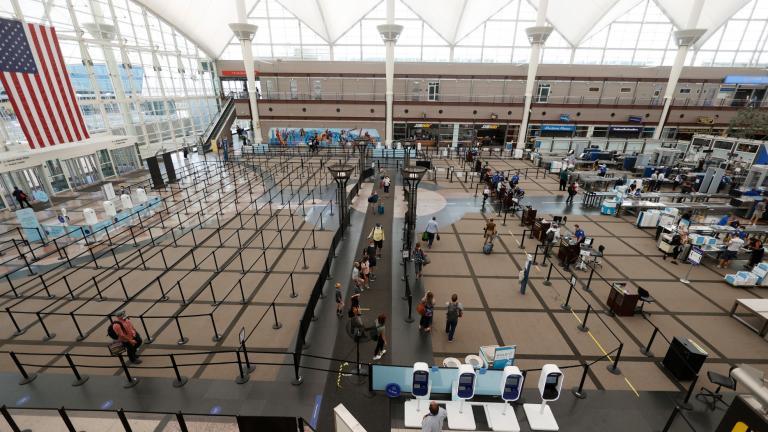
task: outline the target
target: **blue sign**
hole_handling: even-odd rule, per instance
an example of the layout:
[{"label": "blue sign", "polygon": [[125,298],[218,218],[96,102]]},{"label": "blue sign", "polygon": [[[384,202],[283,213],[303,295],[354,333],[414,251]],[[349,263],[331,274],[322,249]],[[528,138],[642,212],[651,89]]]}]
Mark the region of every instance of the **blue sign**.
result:
[{"label": "blue sign", "polygon": [[724,80],[724,84],[758,84],[763,85],[768,84],[768,76],[764,75],[727,75]]},{"label": "blue sign", "polygon": [[571,120],[570,115],[566,114],[561,114],[559,117],[560,121],[567,122],[568,122]]},{"label": "blue sign", "polygon": [[541,132],[575,132],[577,126],[573,125],[541,125]]},{"label": "blue sign", "polygon": [[642,123],[643,119],[641,116],[629,116],[628,119],[629,122],[636,123]]},{"label": "blue sign", "polygon": [[24,235],[28,241],[41,241],[43,231],[34,210],[28,207],[26,208],[15,211],[17,221],[23,230],[24,231]]},{"label": "blue sign", "polygon": [[392,398],[396,398],[400,396],[401,394],[401,389],[399,385],[395,383],[391,383],[386,386],[386,393],[388,397]]}]

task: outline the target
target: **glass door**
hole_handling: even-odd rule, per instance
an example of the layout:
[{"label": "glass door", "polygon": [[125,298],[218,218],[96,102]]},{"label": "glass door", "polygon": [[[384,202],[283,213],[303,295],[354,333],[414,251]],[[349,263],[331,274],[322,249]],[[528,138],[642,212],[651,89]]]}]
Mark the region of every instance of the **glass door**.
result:
[{"label": "glass door", "polygon": [[59,160],[50,160],[46,162],[47,167],[50,174],[50,180],[52,188],[54,193],[65,191],[70,189],[66,179],[66,176],[62,168]]},{"label": "glass door", "polygon": [[97,158],[100,165],[101,172],[104,178],[115,176],[115,171],[107,149],[97,151]]}]

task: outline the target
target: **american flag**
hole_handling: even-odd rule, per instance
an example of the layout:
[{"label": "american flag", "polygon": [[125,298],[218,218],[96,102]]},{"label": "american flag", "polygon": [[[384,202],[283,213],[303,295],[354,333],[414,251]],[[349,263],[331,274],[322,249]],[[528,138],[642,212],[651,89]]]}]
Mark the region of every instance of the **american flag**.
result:
[{"label": "american flag", "polygon": [[82,140],[89,137],[63,58],[56,33],[54,28],[36,24],[25,24],[16,20],[0,19],[0,79],[29,145],[31,149],[42,148],[57,144]]}]

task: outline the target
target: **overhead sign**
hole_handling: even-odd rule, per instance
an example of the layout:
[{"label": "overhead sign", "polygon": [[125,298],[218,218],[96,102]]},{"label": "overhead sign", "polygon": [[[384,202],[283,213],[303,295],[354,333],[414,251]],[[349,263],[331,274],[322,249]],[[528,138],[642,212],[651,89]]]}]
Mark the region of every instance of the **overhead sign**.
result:
[{"label": "overhead sign", "polygon": [[703,116],[699,116],[697,119],[697,123],[702,124],[713,124],[715,119],[712,117]]},{"label": "overhead sign", "polygon": [[431,124],[429,123],[417,123],[416,125],[415,123],[413,127],[418,128],[430,128],[431,126]]},{"label": "overhead sign", "polygon": [[566,114],[561,114],[559,117],[560,121],[567,122],[568,122],[571,120],[570,115]]},{"label": "overhead sign", "polygon": [[497,124],[483,124],[481,127],[481,129],[496,129],[500,126]]},{"label": "overhead sign", "polygon": [[573,125],[541,125],[541,132],[575,132],[577,126]]},{"label": "overhead sign", "polygon": [[642,123],[643,119],[643,117],[630,115],[629,117],[628,115],[628,121],[634,123]]},{"label": "overhead sign", "polygon": [[609,127],[609,132],[628,133],[639,133],[641,128],[640,127],[628,126],[611,126],[613,127]]},{"label": "overhead sign", "polygon": [[759,84],[763,85],[768,84],[768,75],[727,75],[724,80],[724,84]]},{"label": "overhead sign", "polygon": [[[246,76],[245,70],[222,70],[219,75],[223,77],[240,77],[245,78]],[[259,76],[260,74],[258,70],[254,70],[255,76]]]}]

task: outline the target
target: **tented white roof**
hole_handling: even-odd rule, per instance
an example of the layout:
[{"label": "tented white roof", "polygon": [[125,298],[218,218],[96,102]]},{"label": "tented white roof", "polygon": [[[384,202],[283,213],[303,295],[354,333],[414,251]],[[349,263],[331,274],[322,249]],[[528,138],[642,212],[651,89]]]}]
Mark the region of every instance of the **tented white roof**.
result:
[{"label": "tented white roof", "polygon": [[[547,20],[566,43],[563,48],[579,48],[580,44],[640,4],[649,2],[653,9],[663,12],[666,22],[678,30],[686,26],[694,0],[549,0]],[[469,37],[488,20],[519,2],[525,2],[524,8],[535,10],[540,0],[397,0],[396,15],[414,15],[428,27],[424,32],[435,32],[450,48],[461,44],[462,39]],[[188,36],[212,57],[218,58],[232,41],[232,35],[226,24],[236,21],[235,0],[137,0]],[[328,45],[332,47],[372,11],[383,7],[384,0],[246,0],[246,9],[251,12],[262,2],[274,2],[281,11],[280,16],[266,18],[270,20],[283,20],[282,12],[286,11]],[[704,7],[696,27],[706,29],[707,33],[696,46],[700,46],[730,18],[750,3],[764,3],[768,0],[704,0]],[[515,6],[519,12],[522,7]]]}]

